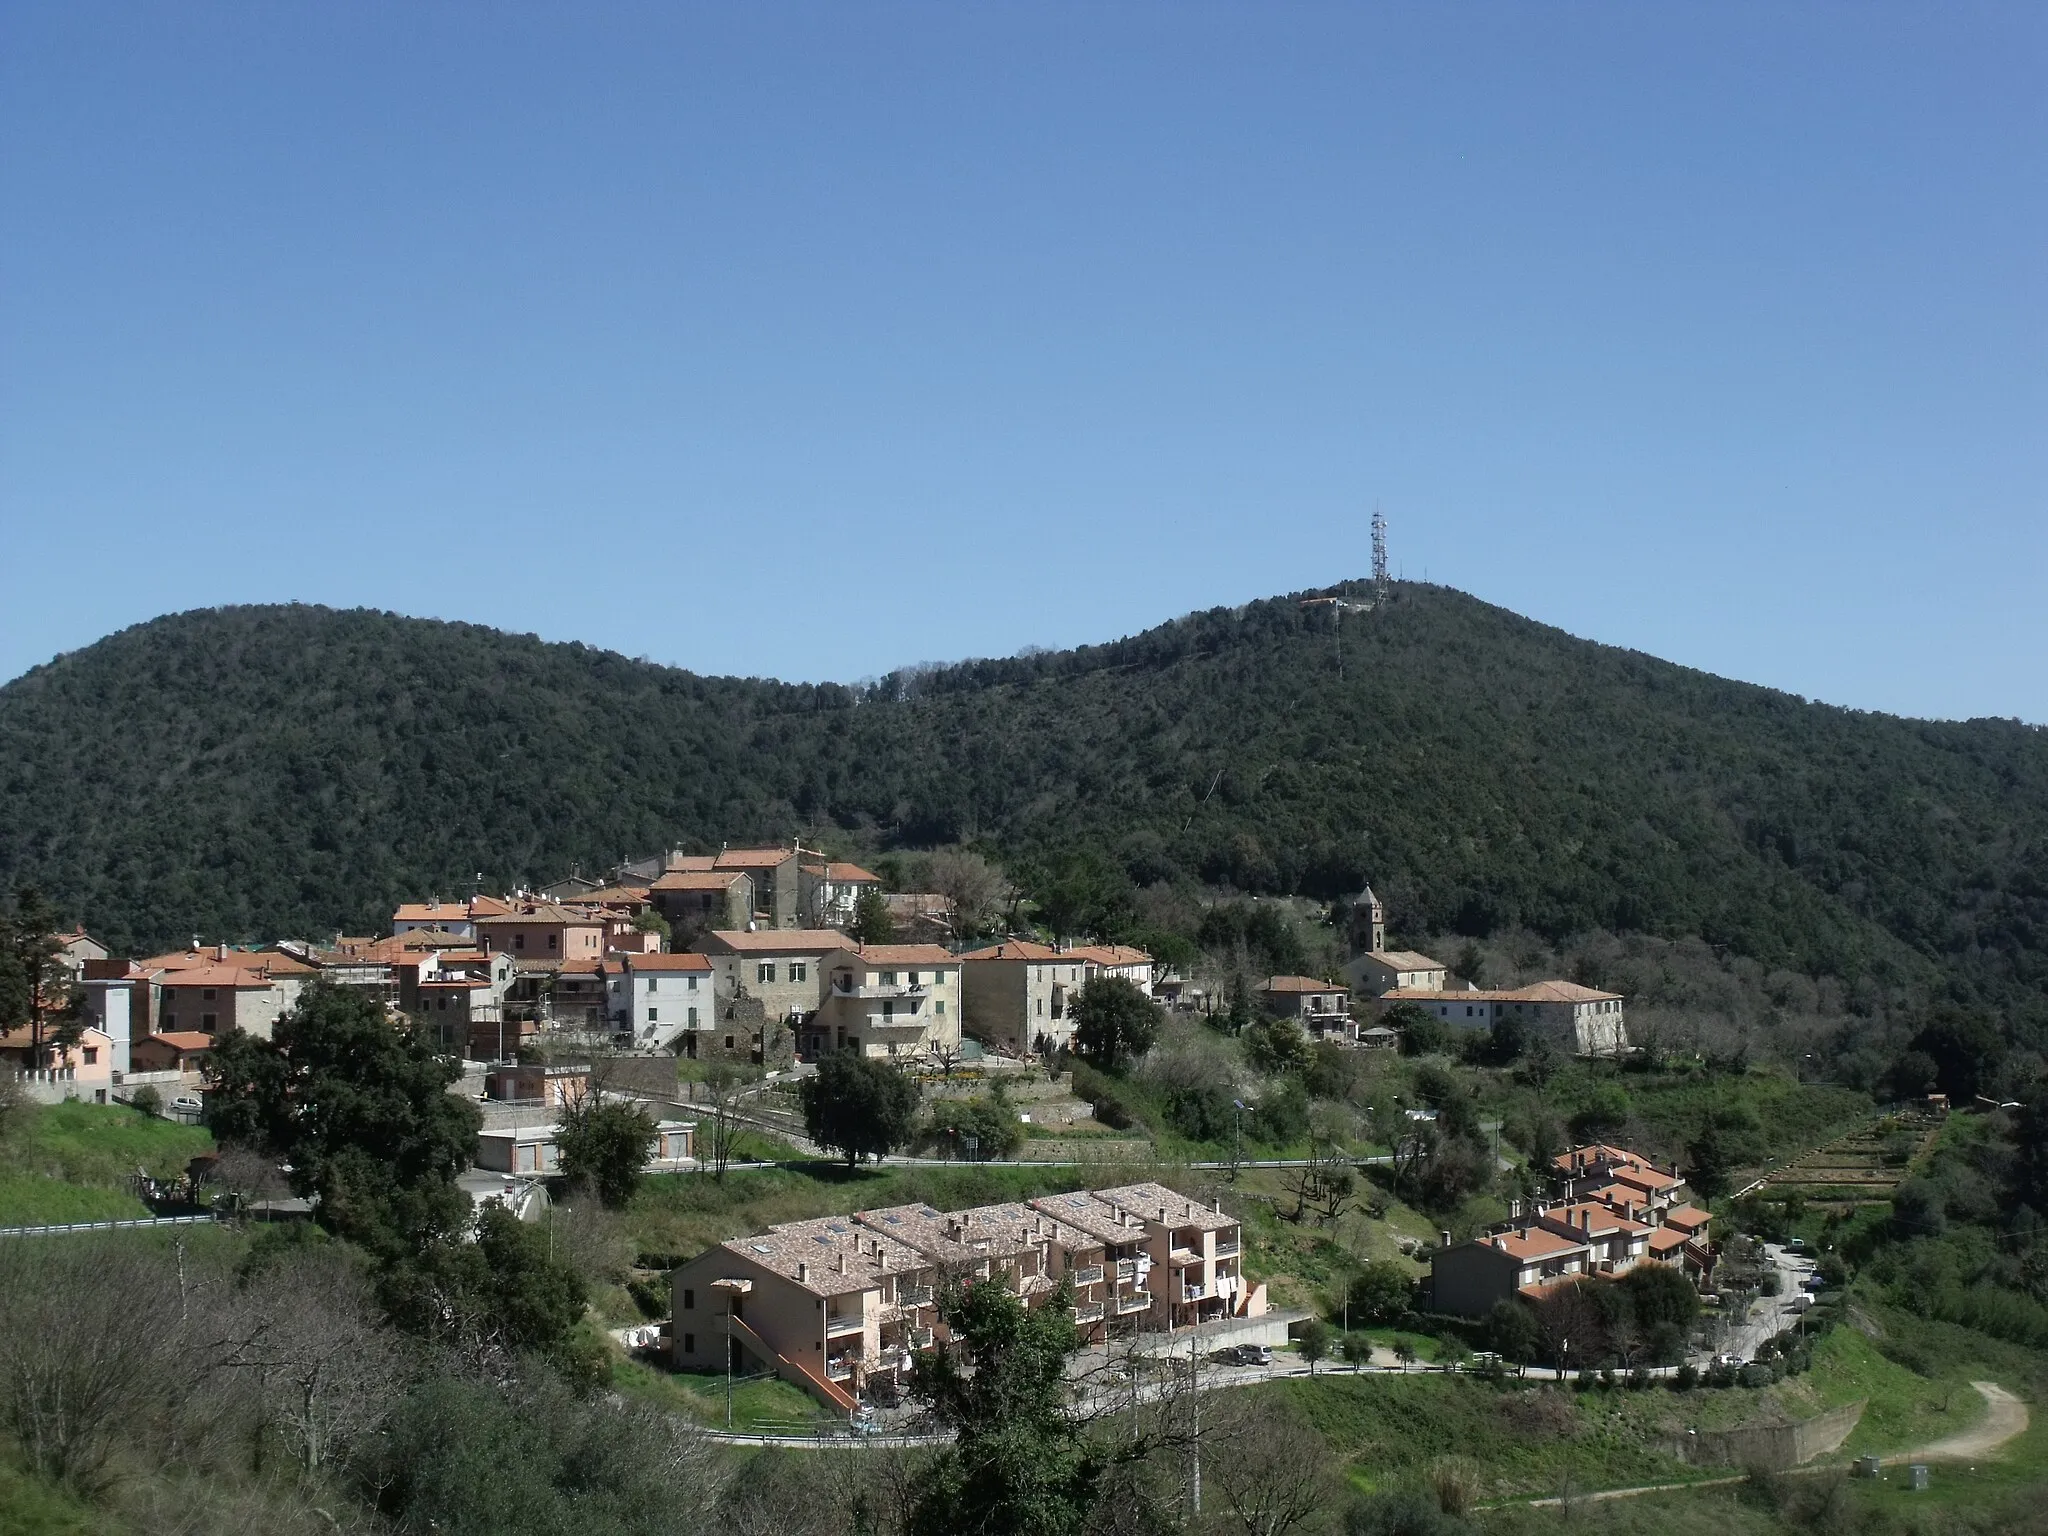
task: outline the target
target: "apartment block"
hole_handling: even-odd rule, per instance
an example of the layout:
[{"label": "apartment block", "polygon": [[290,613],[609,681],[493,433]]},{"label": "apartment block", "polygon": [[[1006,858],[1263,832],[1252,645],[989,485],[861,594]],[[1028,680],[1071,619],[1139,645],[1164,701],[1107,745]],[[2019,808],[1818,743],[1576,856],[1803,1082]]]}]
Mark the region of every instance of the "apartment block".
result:
[{"label": "apartment block", "polygon": [[815,1013],[799,1028],[799,1051],[809,1059],[842,1049],[877,1057],[912,1058],[958,1047],[961,1030],[960,960],[939,945],[860,945],[841,938],[843,947],[819,957],[825,976],[824,996]]}]

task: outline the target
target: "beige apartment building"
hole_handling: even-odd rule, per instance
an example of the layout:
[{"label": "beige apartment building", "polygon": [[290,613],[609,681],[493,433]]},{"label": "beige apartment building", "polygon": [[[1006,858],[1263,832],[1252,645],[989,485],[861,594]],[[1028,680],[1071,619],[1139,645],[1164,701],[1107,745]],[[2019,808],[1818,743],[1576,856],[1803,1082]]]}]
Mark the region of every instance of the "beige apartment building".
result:
[{"label": "beige apartment building", "polygon": [[829,954],[846,946],[846,936],[836,930],[767,928],[756,930],[715,930],[702,936],[694,947],[711,962],[719,998],[745,997],[759,1001],[770,1020],[795,1023],[808,1018],[822,1004],[825,982],[822,960]]},{"label": "beige apartment building", "polygon": [[1045,1306],[1069,1280],[1074,1320],[1088,1338],[1099,1341],[1117,1326],[1140,1332],[1266,1313],[1265,1287],[1246,1285],[1240,1268],[1241,1234],[1236,1219],[1154,1183],[945,1212],[913,1204],[777,1226],[762,1235],[723,1242],[675,1271],[672,1354],[681,1369],[770,1368],[833,1407],[848,1409],[862,1392],[896,1391],[915,1353],[946,1337],[935,1307],[938,1286],[947,1278],[1002,1284],[1031,1306]]},{"label": "beige apartment building", "polygon": [[939,945],[860,945],[840,937],[841,948],[820,957],[826,978],[823,996],[815,1014],[798,1030],[798,1050],[809,1059],[837,1050],[851,1050],[867,1056],[912,1058],[958,1047],[961,1030],[960,960]]},{"label": "beige apartment building", "polygon": [[1070,1005],[1088,978],[1089,962],[1083,956],[1032,941],[1012,940],[961,955],[966,1032],[984,1043],[1015,1052],[1046,1051],[1071,1044],[1074,1028]]}]

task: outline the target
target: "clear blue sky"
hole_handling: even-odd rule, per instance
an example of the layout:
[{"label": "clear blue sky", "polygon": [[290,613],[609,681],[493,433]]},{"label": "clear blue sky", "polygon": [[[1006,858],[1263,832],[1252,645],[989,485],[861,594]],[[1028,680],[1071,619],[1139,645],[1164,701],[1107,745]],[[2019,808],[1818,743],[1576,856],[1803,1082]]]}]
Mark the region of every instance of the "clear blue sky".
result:
[{"label": "clear blue sky", "polygon": [[2030,5],[1060,5],[8,4],[0,20],[0,678],[166,610],[287,598],[479,621],[713,671],[850,680],[901,664],[1113,637],[1183,612],[1365,574],[1372,503],[1387,509],[1397,566],[1591,637],[1841,703],[1935,716],[2048,714],[2048,9]]}]

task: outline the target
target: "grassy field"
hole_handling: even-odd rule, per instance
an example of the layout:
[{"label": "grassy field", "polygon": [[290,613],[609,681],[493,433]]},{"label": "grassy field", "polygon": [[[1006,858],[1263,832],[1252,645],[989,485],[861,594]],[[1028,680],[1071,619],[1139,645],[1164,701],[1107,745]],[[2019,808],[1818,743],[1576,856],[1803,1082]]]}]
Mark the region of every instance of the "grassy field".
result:
[{"label": "grassy field", "polygon": [[55,1223],[147,1215],[145,1207],[127,1188],[138,1168],[160,1178],[181,1175],[191,1158],[212,1149],[212,1138],[204,1130],[149,1116],[126,1107],[72,1102],[26,1108],[10,1126],[0,1145],[0,1225]]},{"label": "grassy field", "polygon": [[[725,1377],[711,1373],[671,1373],[637,1361],[621,1359],[614,1363],[612,1383],[621,1393],[688,1416],[698,1423],[724,1428],[727,1416]],[[746,1380],[734,1385],[732,1427],[741,1431],[818,1422],[822,1413],[808,1394],[775,1378]]]}]

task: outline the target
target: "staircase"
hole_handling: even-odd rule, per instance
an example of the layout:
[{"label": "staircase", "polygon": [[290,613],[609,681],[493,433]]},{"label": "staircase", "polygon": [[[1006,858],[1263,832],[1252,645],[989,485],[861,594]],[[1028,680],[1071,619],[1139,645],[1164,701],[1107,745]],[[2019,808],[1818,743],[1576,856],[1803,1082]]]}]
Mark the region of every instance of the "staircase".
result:
[{"label": "staircase", "polygon": [[858,1407],[857,1400],[842,1387],[802,1363],[776,1352],[739,1316],[730,1319],[731,1334],[756,1357],[773,1368],[778,1378],[811,1394],[826,1406],[851,1415]]}]

